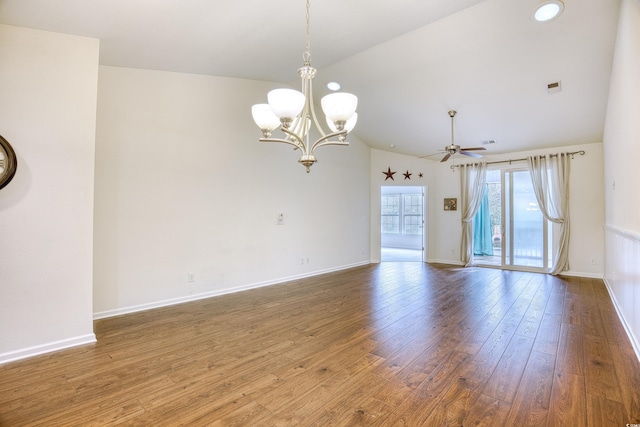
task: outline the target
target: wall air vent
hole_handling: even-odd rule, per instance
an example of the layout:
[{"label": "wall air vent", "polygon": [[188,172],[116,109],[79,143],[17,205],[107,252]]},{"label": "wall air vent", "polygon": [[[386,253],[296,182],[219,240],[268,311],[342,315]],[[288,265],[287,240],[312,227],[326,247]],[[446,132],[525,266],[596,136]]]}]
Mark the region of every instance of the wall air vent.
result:
[{"label": "wall air vent", "polygon": [[549,94],[561,92],[561,81],[556,81],[558,82],[554,82],[547,84],[547,93]]}]

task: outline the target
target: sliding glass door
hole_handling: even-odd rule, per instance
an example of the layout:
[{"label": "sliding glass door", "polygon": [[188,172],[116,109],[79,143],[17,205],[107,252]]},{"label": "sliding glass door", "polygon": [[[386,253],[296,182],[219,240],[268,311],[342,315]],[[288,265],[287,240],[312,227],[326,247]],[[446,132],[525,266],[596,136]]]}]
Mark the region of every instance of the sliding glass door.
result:
[{"label": "sliding glass door", "polygon": [[540,210],[534,194],[530,176],[528,169],[503,169],[487,171],[487,186],[483,203],[474,220],[474,259],[478,265],[492,265],[507,268],[546,271],[551,264],[550,229]]}]

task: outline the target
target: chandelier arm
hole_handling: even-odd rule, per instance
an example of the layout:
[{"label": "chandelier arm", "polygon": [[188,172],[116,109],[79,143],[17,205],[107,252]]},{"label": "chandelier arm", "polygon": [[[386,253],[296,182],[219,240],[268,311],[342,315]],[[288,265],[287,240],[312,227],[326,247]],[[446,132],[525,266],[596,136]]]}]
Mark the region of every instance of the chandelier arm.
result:
[{"label": "chandelier arm", "polygon": [[[312,95],[313,90],[310,78],[309,81],[308,87],[308,94],[309,112],[312,119],[316,127],[322,138],[326,138],[327,134],[325,133],[324,128],[320,124],[315,111],[315,107],[312,101],[313,99],[313,93]],[[312,151],[318,141],[316,142],[311,150]]]},{"label": "chandelier arm", "polygon": [[302,142],[300,135],[305,135],[307,132],[307,127],[306,120],[302,114],[296,122],[295,120],[295,126],[285,131],[285,128],[282,128],[281,130],[296,138],[300,142]]},{"label": "chandelier arm", "polygon": [[311,110],[311,116],[315,124],[318,131],[322,136],[322,138],[329,137],[325,132],[323,128],[320,124],[318,120],[316,115],[315,110],[312,105]]},{"label": "chandelier arm", "polygon": [[294,146],[295,149],[301,149],[301,148],[297,142],[285,139],[273,138],[259,138],[259,142],[275,142],[288,144]]},{"label": "chandelier arm", "polygon": [[324,136],[320,138],[315,142],[311,148],[310,152],[312,153],[317,148],[321,146],[328,145],[348,145],[348,142],[334,141],[327,141],[333,137],[337,137],[346,136],[347,132],[345,129],[341,131],[335,132]]},{"label": "chandelier arm", "polygon": [[314,146],[314,150],[317,148],[328,145],[333,145],[348,146],[350,142],[346,141],[328,141],[315,145]]},{"label": "chandelier arm", "polygon": [[292,131],[283,127],[282,126],[281,131],[288,135],[290,137],[294,139],[295,140],[285,140],[303,151],[305,146],[303,139],[301,139],[305,136],[299,136],[305,134],[299,134],[294,131]]}]

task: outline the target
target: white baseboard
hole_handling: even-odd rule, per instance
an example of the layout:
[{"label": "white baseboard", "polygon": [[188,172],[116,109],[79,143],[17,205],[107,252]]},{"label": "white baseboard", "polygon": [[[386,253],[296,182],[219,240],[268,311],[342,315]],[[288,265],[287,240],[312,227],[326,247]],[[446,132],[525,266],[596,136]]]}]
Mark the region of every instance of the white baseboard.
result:
[{"label": "white baseboard", "polygon": [[447,260],[429,259],[425,262],[429,263],[444,264],[460,266],[464,266],[464,263],[460,262],[462,261]]},{"label": "white baseboard", "polygon": [[103,311],[93,313],[94,320],[102,319],[127,314],[154,309],[214,297],[258,288],[287,282],[328,273],[370,264],[370,260],[358,263],[322,270],[281,278],[229,288],[190,295],[164,300],[138,305]]},{"label": "white baseboard", "polygon": [[51,352],[96,342],[96,337],[94,333],[84,335],[63,340],[56,341],[41,345],[26,348],[0,354],[0,365],[6,363],[23,359]]},{"label": "white baseboard", "polygon": [[627,321],[618,303],[614,293],[611,288],[607,280],[605,278],[604,281],[607,290],[612,301],[617,314],[627,334],[632,345],[634,351],[639,362],[640,360],[640,343],[633,334],[632,330]]},{"label": "white baseboard", "polygon": [[590,273],[578,272],[569,270],[567,271],[562,271],[559,275],[565,276],[590,278],[603,279],[603,274],[598,274]]}]

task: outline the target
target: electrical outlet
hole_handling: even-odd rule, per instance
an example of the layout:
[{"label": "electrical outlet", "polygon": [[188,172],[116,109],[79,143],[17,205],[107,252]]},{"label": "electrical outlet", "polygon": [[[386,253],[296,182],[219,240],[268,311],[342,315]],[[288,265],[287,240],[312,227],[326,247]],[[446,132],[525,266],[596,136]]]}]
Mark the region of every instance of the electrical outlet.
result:
[{"label": "electrical outlet", "polygon": [[188,282],[194,282],[195,280],[195,276],[193,272],[189,272],[191,273],[188,273]]},{"label": "electrical outlet", "polygon": [[278,212],[276,216],[276,224],[279,225],[284,225],[284,215],[282,212]]},{"label": "electrical outlet", "polygon": [[594,265],[596,265],[596,261],[595,258],[592,258],[591,260],[591,264]]}]

